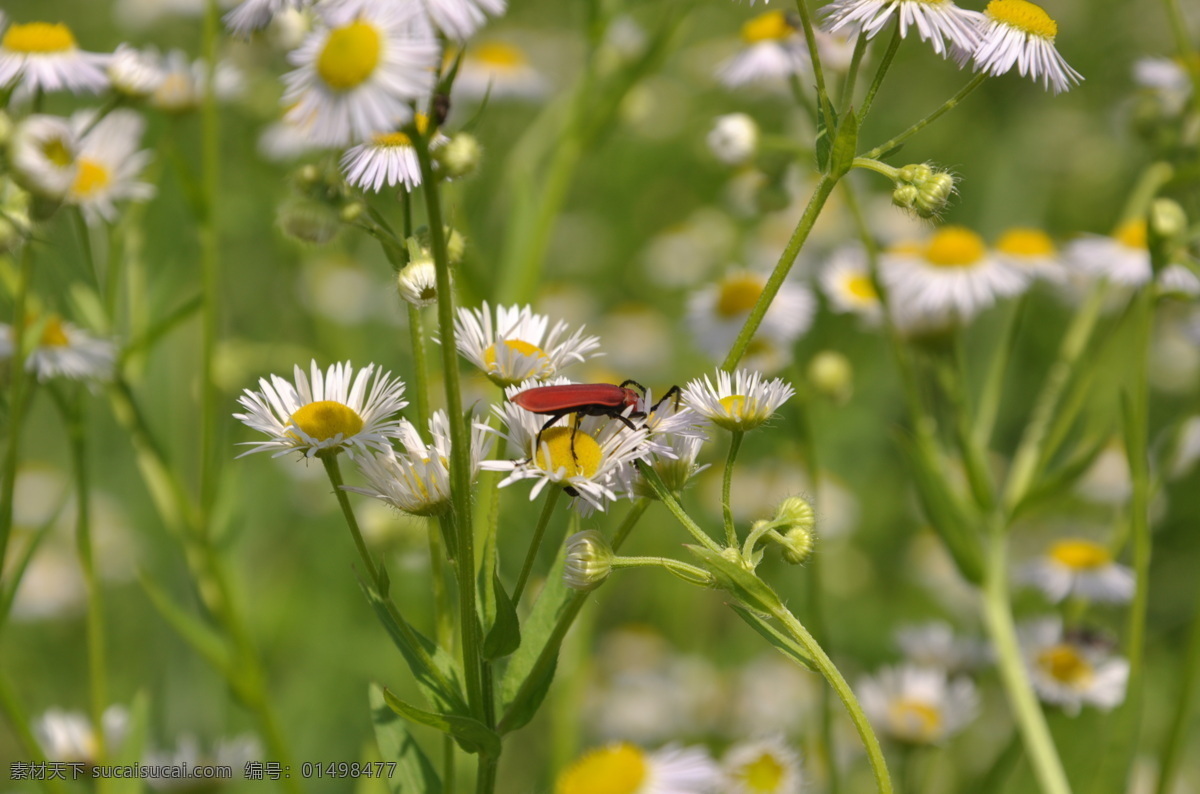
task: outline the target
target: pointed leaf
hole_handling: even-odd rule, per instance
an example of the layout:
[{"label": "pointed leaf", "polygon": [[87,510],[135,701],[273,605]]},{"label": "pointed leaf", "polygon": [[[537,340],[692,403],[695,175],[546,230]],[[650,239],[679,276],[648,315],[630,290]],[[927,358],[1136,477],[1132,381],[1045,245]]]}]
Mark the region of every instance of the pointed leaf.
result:
[{"label": "pointed leaf", "polygon": [[230,680],[237,676],[232,666],[232,655],[224,640],[210,627],[172,600],[145,572],[141,572],[138,578],[151,603],[166,622],[200,655]]},{"label": "pointed leaf", "polygon": [[442,783],[434,767],[410,733],[403,719],[386,703],[384,692],[377,684],[370,684],[369,698],[376,740],[382,759],[386,762],[396,762],[396,773],[387,781],[392,794],[442,794]]},{"label": "pointed leaf", "polygon": [[799,644],[775,627],[771,622],[760,615],[737,604],[731,604],[730,607],[751,627],[787,657],[811,670],[816,670],[815,664]]},{"label": "pointed leaf", "polygon": [[[127,732],[118,748],[108,748],[110,762],[116,765],[132,765],[140,763],[145,756],[149,714],[149,697],[145,691],[139,691],[132,701],[129,709]],[[107,794],[142,794],[145,781],[136,778],[107,779],[102,789]]]},{"label": "pointed leaf", "polygon": [[826,102],[821,102],[818,107],[818,115],[817,132],[815,140],[815,157],[818,170],[823,173],[827,171],[833,147],[833,136],[832,132],[836,127],[835,123],[836,115],[831,106]]},{"label": "pointed leaf", "polygon": [[851,168],[858,147],[858,122],[857,115],[852,111],[848,111],[839,122],[836,139],[833,143],[830,155],[829,174],[837,179],[844,176]]},{"label": "pointed leaf", "polygon": [[408,704],[384,688],[383,695],[385,703],[398,714],[414,722],[432,727],[452,736],[464,751],[471,753],[481,753],[495,758],[500,753],[501,745],[499,735],[482,723],[471,717],[431,712]]},{"label": "pointed leaf", "polygon": [[718,585],[736,597],[747,607],[768,614],[783,606],[776,593],[761,579],[753,572],[746,569],[740,564],[702,546],[688,545],[687,548],[704,563],[706,568],[716,577]]},{"label": "pointed leaf", "polygon": [[505,590],[497,574],[493,573],[492,582],[495,604],[495,619],[484,641],[483,654],[485,659],[494,660],[511,654],[521,645],[521,637],[519,620],[515,605]]}]

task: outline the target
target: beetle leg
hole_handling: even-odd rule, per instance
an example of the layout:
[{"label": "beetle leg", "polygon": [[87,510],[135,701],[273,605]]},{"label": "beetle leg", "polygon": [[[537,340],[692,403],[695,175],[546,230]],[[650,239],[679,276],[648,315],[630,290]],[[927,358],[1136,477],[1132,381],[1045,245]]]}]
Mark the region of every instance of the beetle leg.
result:
[{"label": "beetle leg", "polygon": [[[535,439],[535,444],[533,457],[529,460],[536,463],[536,455],[541,449],[541,441],[544,431],[550,427],[554,423],[568,414],[566,413],[557,413],[550,416],[550,417],[539,430]],[[549,465],[549,459],[546,464]]]},{"label": "beetle leg", "polygon": [[651,415],[665,402],[674,396],[673,404],[676,410],[678,410],[681,396],[682,393],[678,385],[674,385],[666,392],[662,398],[653,405],[649,412]]}]

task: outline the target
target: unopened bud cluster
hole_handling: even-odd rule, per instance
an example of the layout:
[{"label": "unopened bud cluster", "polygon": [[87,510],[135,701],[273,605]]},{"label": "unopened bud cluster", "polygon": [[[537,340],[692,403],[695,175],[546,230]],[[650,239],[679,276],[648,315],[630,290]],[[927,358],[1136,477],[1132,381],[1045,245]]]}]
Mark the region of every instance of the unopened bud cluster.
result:
[{"label": "unopened bud cluster", "polygon": [[809,502],[801,497],[789,497],[780,504],[774,517],[763,529],[771,528],[777,531],[778,535],[771,538],[781,547],[783,559],[791,564],[802,564],[811,556],[815,545],[815,514]]},{"label": "unopened bud cluster", "polygon": [[949,172],[937,169],[927,164],[909,164],[897,170],[896,185],[892,195],[893,204],[926,219],[937,217],[946,207],[955,190],[955,179]]},{"label": "unopened bud cluster", "polygon": [[605,581],[611,572],[614,556],[611,546],[601,533],[595,530],[586,530],[572,535],[567,541],[563,575],[564,583],[570,588],[580,591],[588,591],[597,587]]}]

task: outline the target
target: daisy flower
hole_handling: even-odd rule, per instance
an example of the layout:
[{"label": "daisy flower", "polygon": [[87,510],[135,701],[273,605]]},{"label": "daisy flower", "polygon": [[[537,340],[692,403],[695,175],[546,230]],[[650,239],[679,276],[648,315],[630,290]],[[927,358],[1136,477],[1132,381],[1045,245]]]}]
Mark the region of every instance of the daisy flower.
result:
[{"label": "daisy flower", "polygon": [[981,18],[980,13],[960,8],[949,0],[834,0],[822,9],[825,16],[824,28],[831,33],[846,27],[862,31],[870,40],[894,17],[898,19],[900,36],[905,38],[910,27],[915,28],[921,40],[929,42],[937,54],[946,57],[953,48],[972,52],[980,40],[977,26]]},{"label": "daisy flower", "polygon": [[[149,105],[169,113],[186,113],[196,110],[202,101],[208,82],[208,66],[203,59],[191,60],[182,50],[171,50],[163,58],[161,64],[163,78],[149,98]],[[218,61],[213,88],[216,98],[223,100],[233,98],[243,89],[244,79],[240,71],[225,61]]]},{"label": "daisy flower", "polygon": [[[32,722],[32,731],[46,758],[52,761],[71,763],[94,763],[100,760],[98,756],[100,739],[95,728],[84,714],[56,709],[50,709]],[[104,746],[110,754],[122,744],[129,732],[130,718],[128,710],[121,706],[112,705],[103,712],[100,729],[103,733]]]},{"label": "daisy flower", "polygon": [[895,641],[907,661],[915,666],[956,672],[974,669],[987,661],[990,655],[987,645],[983,641],[957,636],[952,626],[944,621],[932,621],[926,623],[902,627],[895,632]]},{"label": "daisy flower", "polygon": [[1018,570],[1018,580],[1040,589],[1055,604],[1069,597],[1097,602],[1126,603],[1132,599],[1135,588],[1135,577],[1131,568],[1115,562],[1109,548],[1090,540],[1075,538],[1058,540],[1050,546],[1041,557],[1027,563]]},{"label": "daisy flower", "polygon": [[733,431],[745,431],[757,428],[767,421],[779,406],[794,395],[794,389],[779,378],[766,382],[760,373],[740,369],[731,374],[719,369],[715,386],[707,375],[702,383],[699,379],[691,381],[682,394],[685,404],[720,427]]},{"label": "daisy flower", "polygon": [[88,222],[94,225],[102,221],[115,222],[117,215],[116,202],[126,200],[147,200],[154,195],[154,186],[135,180],[151,156],[148,151],[136,151],[146,124],[141,116],[131,110],[116,110],[94,123],[94,111],[80,111],[71,118],[72,127],[82,136],[76,161],[76,177],[66,197],[68,203],[79,206]]},{"label": "daisy flower", "polygon": [[241,775],[248,763],[261,759],[262,748],[258,740],[252,735],[244,735],[219,741],[208,750],[204,750],[194,736],[184,735],[178,741],[177,747],[173,750],[162,750],[148,753],[143,763],[151,773],[145,777],[150,788],[161,791],[194,791],[197,787],[197,780],[187,777],[176,777],[175,769],[194,770],[198,767],[211,766],[227,767],[237,775]]},{"label": "daisy flower", "polygon": [[741,29],[741,37],[744,48],[717,66],[717,76],[721,83],[730,88],[735,88],[751,83],[785,80],[794,75],[802,74],[810,68],[807,49],[794,21],[781,11],[770,11],[748,20]]},{"label": "daisy flower", "polygon": [[730,794],[800,794],[804,783],[798,754],[780,736],[735,744],[726,753],[721,762],[725,783],[722,790]]},{"label": "daisy flower", "polygon": [[75,181],[78,171],[76,160],[79,144],[76,134],[67,120],[56,116],[35,114],[27,117],[17,124],[13,132],[10,147],[11,166],[20,183],[32,192],[44,198],[63,199]]},{"label": "daisy flower", "polygon": [[710,150],[717,159],[726,165],[735,166],[742,165],[751,161],[756,153],[759,139],[759,128],[753,118],[743,112],[719,116],[707,136],[706,141]]},{"label": "daisy flower", "polygon": [[430,19],[436,27],[449,37],[460,40],[466,40],[485,24],[489,15],[495,17],[504,14],[506,7],[506,0],[423,0],[423,4]]},{"label": "daisy flower", "polygon": [[[362,189],[377,193],[385,186],[392,187],[400,185],[409,193],[421,184],[421,174],[417,153],[412,140],[406,132],[397,130],[389,133],[378,133],[372,136],[369,141],[349,149],[341,158],[341,166],[349,183]],[[417,113],[415,117],[415,125],[420,135],[426,135],[429,125],[428,115]],[[429,142],[430,150],[445,144],[449,139],[438,131]]]},{"label": "daisy flower", "polygon": [[458,351],[499,386],[510,386],[531,379],[543,380],[554,375],[571,361],[583,362],[586,355],[600,346],[599,338],[592,336],[584,336],[582,327],[567,337],[567,323],[560,321],[547,331],[550,318],[533,312],[529,306],[496,307],[494,319],[490,306],[485,301],[480,309],[459,308],[455,322],[455,336]]},{"label": "daisy flower", "polygon": [[454,83],[453,92],[456,99],[471,101],[480,100],[487,96],[489,100],[502,99],[516,99],[535,100],[544,96],[549,88],[546,78],[531,65],[525,51],[513,43],[497,41],[480,42],[466,50]]},{"label": "daisy flower", "polygon": [[882,668],[876,676],[861,679],[857,688],[863,711],[876,729],[898,741],[908,744],[937,744],[959,732],[975,717],[978,710],[978,696],[972,682],[964,677],[949,679],[945,671],[918,667],[913,665]]},{"label": "daisy flower", "polygon": [[268,26],[277,15],[289,10],[296,10],[302,7],[302,0],[243,0],[223,17],[223,21],[230,31],[238,35],[244,36]]},{"label": "daisy flower", "polygon": [[833,312],[857,314],[870,324],[878,323],[882,315],[882,304],[871,278],[865,250],[858,243],[839,247],[833,252],[820,275],[820,284]]},{"label": "daisy flower", "polygon": [[1091,705],[1106,711],[1118,706],[1124,699],[1130,664],[1123,658],[1111,656],[1106,647],[1067,636],[1059,617],[1047,617],[1018,626],[1018,635],[1035,690],[1043,701],[1058,705],[1068,714],[1077,715],[1083,705]]},{"label": "daisy flower", "polygon": [[369,138],[380,130],[394,129],[412,120],[411,103],[426,97],[433,90],[440,51],[436,38],[419,5],[412,3],[364,3],[328,7],[324,24],[288,57],[297,68],[283,77],[286,88],[282,102],[290,108],[286,118],[306,131],[315,143],[338,147]]},{"label": "daisy flower", "polygon": [[[429,433],[433,440],[432,444],[426,444],[412,424],[406,420],[400,421],[397,436],[405,450],[399,453],[390,447],[383,451],[360,456],[356,462],[359,470],[368,482],[368,487],[344,487],[345,490],[373,497],[406,513],[421,516],[431,516],[443,513],[450,507],[450,482],[449,463],[451,444],[448,420],[444,411],[438,410],[429,421]],[[492,438],[486,425],[476,423],[472,431],[470,468],[472,480],[478,474],[481,459],[490,449]]]},{"label": "daisy flower", "polygon": [[141,99],[153,95],[167,78],[154,53],[142,51],[122,42],[116,49],[107,64],[107,73],[113,90],[129,98]]},{"label": "daisy flower", "polygon": [[926,242],[899,244],[881,255],[881,274],[887,284],[889,297],[897,314],[921,317],[948,317],[961,321],[967,321],[996,302],[997,298],[1018,294],[1026,287],[1027,281],[989,252],[981,238],[971,230],[956,225],[939,228]]},{"label": "daisy flower", "polygon": [[1155,283],[1160,294],[1185,299],[1190,299],[1200,296],[1200,277],[1190,268],[1181,264],[1172,264],[1165,267],[1159,274]]},{"label": "daisy flower", "polygon": [[370,364],[356,375],[349,362],[331,365],[323,374],[314,360],[311,364],[311,380],[297,365],[294,370],[294,384],[276,375],[259,380],[259,391],[245,390],[238,402],[249,412],[233,416],[248,426],[271,437],[268,441],[246,443],[252,448],[238,457],[261,451],[274,451],[274,458],[295,450],[310,458],[345,452],[352,458],[371,449],[386,452],[391,448],[389,440],[400,433],[403,420],[389,418],[408,404],[403,398],[404,383]]},{"label": "daisy flower", "polygon": [[1172,116],[1177,115],[1185,109],[1193,88],[1191,79],[1186,68],[1176,59],[1161,57],[1147,57],[1136,60],[1133,66],[1133,74],[1134,82],[1154,96],[1165,113]]},{"label": "daisy flower", "polygon": [[[57,315],[50,315],[46,320],[36,345],[25,360],[25,370],[36,374],[38,381],[45,381],[58,376],[70,379],[104,381],[111,377],[116,357],[116,345],[110,341],[97,338],[67,322]],[[0,359],[12,358],[14,347],[14,330],[11,326],[0,324]]]},{"label": "daisy flower", "polygon": [[587,794],[601,790],[609,794],[687,794],[712,791],[719,776],[718,768],[702,748],[684,748],[669,746],[651,753],[629,743],[616,743],[589,751],[571,764],[557,778],[554,794]]},{"label": "daisy flower", "polygon": [[995,255],[1001,262],[1030,279],[1042,278],[1049,281],[1060,282],[1065,278],[1065,269],[1062,259],[1051,237],[1043,231],[1034,228],[1014,227],[1003,232],[994,245]]},{"label": "daisy flower", "polygon": [[408,303],[418,308],[424,308],[435,304],[437,300],[436,268],[432,260],[427,258],[412,260],[399,273],[397,277],[398,288],[403,299]]},{"label": "daisy flower", "polygon": [[34,94],[66,90],[75,93],[97,93],[108,87],[108,79],[103,70],[109,55],[84,52],[78,48],[74,35],[67,25],[60,23],[31,22],[23,24],[14,23],[9,26],[0,40],[0,87],[16,84],[17,97],[28,97]]},{"label": "daisy flower", "polygon": [[1070,266],[1077,271],[1098,278],[1105,278],[1116,284],[1131,287],[1137,287],[1148,283],[1153,277],[1150,253],[1148,248],[1146,223],[1144,219],[1136,219],[1122,224],[1111,236],[1087,235],[1068,243],[1064,254]]},{"label": "daisy flower", "polygon": [[997,77],[1017,67],[1019,74],[1041,82],[1044,88],[1057,94],[1082,81],[1083,76],[1069,66],[1054,46],[1058,25],[1041,7],[1025,0],[991,0],[984,11],[978,27],[980,39],[972,54],[976,69]]},{"label": "daisy flower", "polygon": [[[688,302],[688,324],[693,337],[705,352],[717,359],[724,357],[737,337],[762,293],[767,281],[767,276],[748,270],[733,270],[712,284],[692,294]],[[816,305],[809,288],[795,282],[785,280],[764,316],[756,336],[774,341],[788,347],[806,332],[811,325]]]}]

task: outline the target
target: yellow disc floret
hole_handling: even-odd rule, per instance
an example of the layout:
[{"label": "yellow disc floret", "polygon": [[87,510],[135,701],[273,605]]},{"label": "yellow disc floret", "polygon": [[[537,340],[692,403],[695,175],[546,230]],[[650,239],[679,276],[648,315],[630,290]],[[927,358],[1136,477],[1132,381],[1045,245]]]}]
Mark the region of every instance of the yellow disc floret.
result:
[{"label": "yellow disc floret", "polygon": [[878,300],[878,296],[876,291],[874,285],[868,275],[859,273],[852,275],[845,280],[845,287],[850,296],[862,302],[874,302]]},{"label": "yellow disc floret", "polygon": [[584,755],[562,773],[557,780],[556,794],[635,794],[643,784],[648,771],[644,755],[639,749],[628,743],[620,743],[597,749]]},{"label": "yellow disc floret", "polygon": [[[603,458],[601,447],[591,435],[585,432],[577,431],[572,427],[553,427],[541,434],[541,445],[535,456],[535,462],[538,467],[547,472],[554,472],[565,468],[568,477],[581,476],[585,478],[592,478],[599,469]],[[547,462],[547,451],[550,457]]]},{"label": "yellow disc floret", "polygon": [[947,226],[937,232],[929,242],[925,251],[926,260],[935,266],[948,268],[959,267],[971,267],[983,260],[986,253],[986,247],[981,237],[971,230],[957,226]]},{"label": "yellow disc floret", "polygon": [[1044,231],[1028,228],[1014,228],[1006,231],[999,239],[996,244],[996,249],[1005,254],[1020,258],[1029,258],[1053,256],[1056,250],[1052,239]]},{"label": "yellow disc floret", "polygon": [[348,91],[354,89],[371,77],[380,62],[382,38],[378,29],[368,22],[359,20],[331,31],[316,63],[316,70],[321,79],[331,88],[338,91]]},{"label": "yellow disc floret", "polygon": [[484,352],[484,359],[488,373],[497,374],[503,372],[498,360],[497,347],[500,345],[523,356],[536,358],[538,365],[536,370],[529,375],[529,377],[540,377],[549,374],[552,368],[549,355],[539,347],[526,341],[513,339],[495,343],[487,348]]},{"label": "yellow disc floret", "polygon": [[42,331],[38,346],[47,347],[64,347],[69,346],[70,341],[63,326],[62,319],[57,315],[51,315],[48,319]]},{"label": "yellow disc floret", "polygon": [[477,45],[471,52],[471,59],[495,67],[513,69],[524,66],[528,63],[523,51],[511,44],[496,42],[490,42]]},{"label": "yellow disc floret", "polygon": [[1057,542],[1051,546],[1048,552],[1048,556],[1057,563],[1065,567],[1075,570],[1084,570],[1100,568],[1112,564],[1112,556],[1108,549],[1092,541],[1077,539],[1070,539]]},{"label": "yellow disc floret", "polygon": [[1147,236],[1147,226],[1144,219],[1136,219],[1123,223],[1114,234],[1114,238],[1127,247],[1146,251],[1148,247]]},{"label": "yellow disc floret", "polygon": [[341,434],[343,438],[348,438],[360,432],[364,426],[363,420],[355,410],[337,401],[323,400],[310,403],[302,407],[291,415],[290,422],[309,437],[318,441],[325,441]]},{"label": "yellow disc floret", "polygon": [[716,310],[719,315],[726,318],[735,317],[750,311],[757,302],[762,293],[766,281],[758,275],[747,273],[737,273],[726,277],[720,282]]},{"label": "yellow disc floret", "polygon": [[31,55],[68,52],[76,48],[76,41],[71,31],[66,25],[59,23],[32,22],[25,24],[13,24],[6,32],[0,45],[6,51]]},{"label": "yellow disc floret", "polygon": [[1072,646],[1065,644],[1059,644],[1040,652],[1036,659],[1038,667],[1057,682],[1078,689],[1086,688],[1093,676],[1093,666]]},{"label": "yellow disc floret", "polygon": [[1052,41],[1057,33],[1057,24],[1041,7],[1026,0],[992,0],[985,9],[985,14],[995,21],[1016,28],[1020,31]]},{"label": "yellow disc floret", "polygon": [[912,698],[899,698],[889,704],[888,715],[892,729],[898,736],[920,742],[931,742],[938,738],[942,730],[942,714],[936,707],[925,701]]},{"label": "yellow disc floret", "polygon": [[786,39],[795,33],[795,29],[789,21],[784,13],[780,11],[770,11],[752,18],[743,24],[741,31],[742,39],[748,44],[753,44],[765,41],[778,41]]},{"label": "yellow disc floret", "polygon": [[78,161],[76,177],[70,191],[75,198],[88,198],[104,191],[112,182],[110,171],[106,166],[93,160],[82,158]]},{"label": "yellow disc floret", "polygon": [[741,783],[744,789],[749,792],[775,792],[779,790],[786,771],[785,766],[772,754],[764,752],[760,756],[738,768],[734,775]]}]

